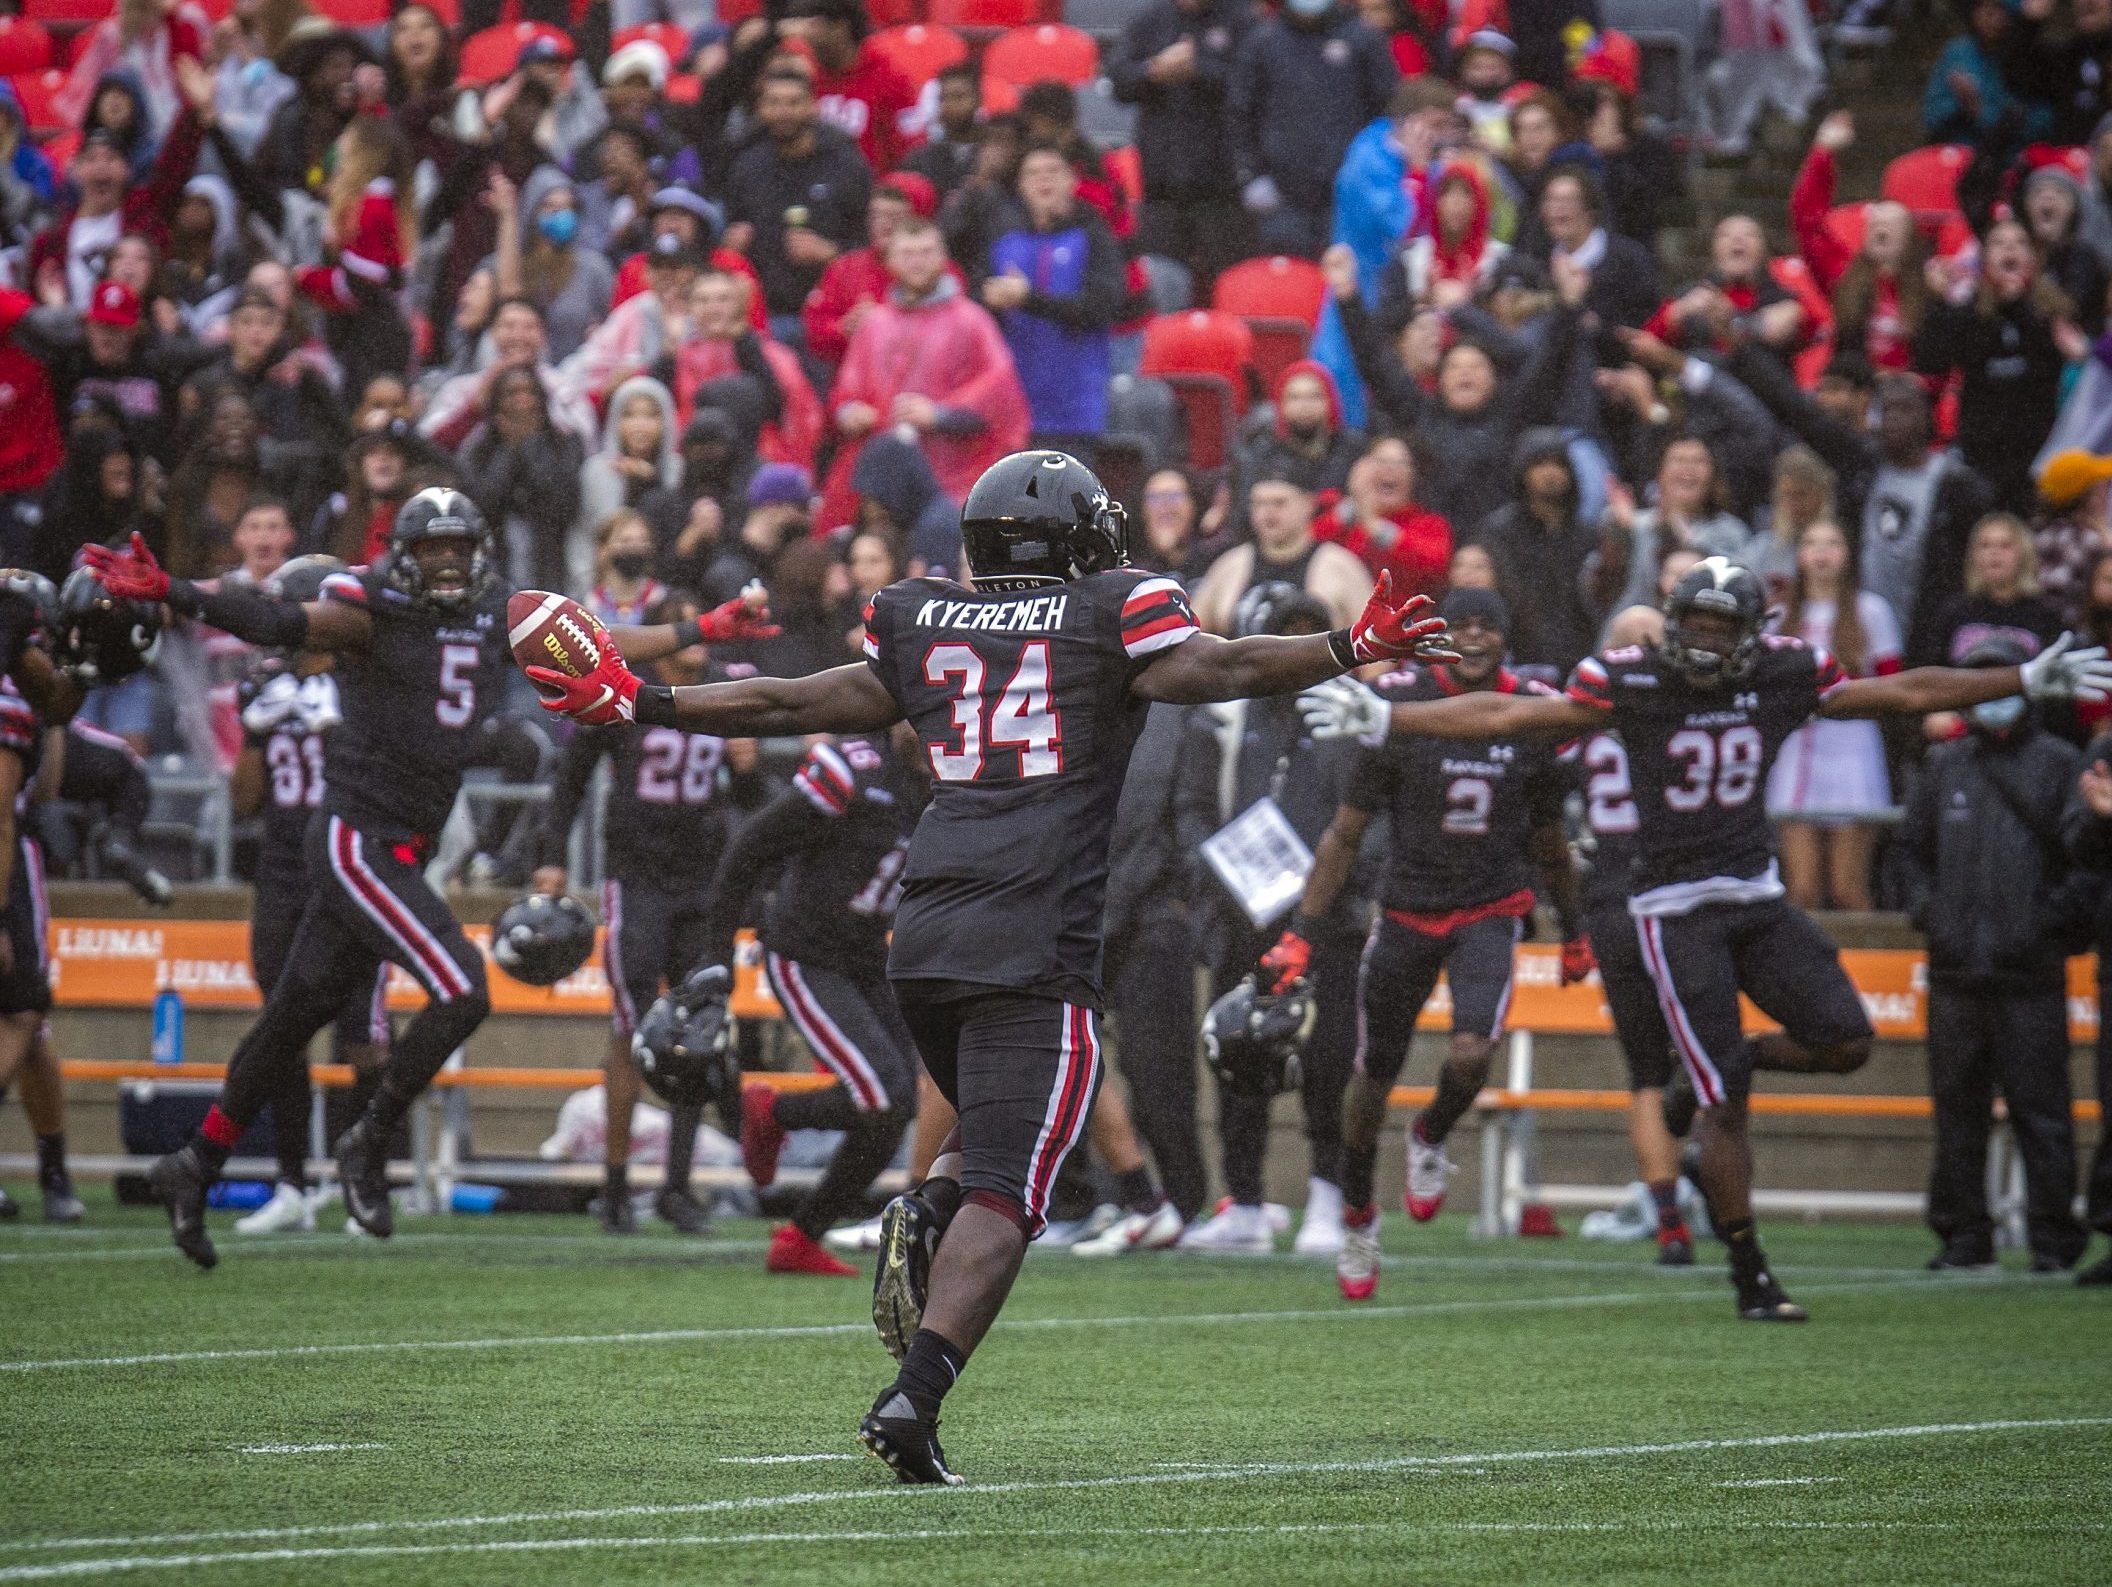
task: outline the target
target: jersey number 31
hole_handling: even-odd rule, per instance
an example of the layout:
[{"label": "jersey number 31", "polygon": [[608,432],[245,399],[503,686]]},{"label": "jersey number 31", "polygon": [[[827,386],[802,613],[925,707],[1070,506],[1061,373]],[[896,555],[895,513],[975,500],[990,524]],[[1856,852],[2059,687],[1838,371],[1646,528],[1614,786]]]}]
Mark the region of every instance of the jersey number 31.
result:
[{"label": "jersey number 31", "polygon": [[924,682],[952,693],[951,712],[954,742],[929,742],[925,745],[935,777],[946,782],[976,781],[984,774],[987,749],[1017,749],[1019,778],[1056,775],[1063,770],[1060,715],[1054,707],[1048,642],[1036,639],[1025,644],[1010,680],[986,710],[985,688],[988,669],[982,656],[966,643],[938,643],[929,648],[923,662]]}]

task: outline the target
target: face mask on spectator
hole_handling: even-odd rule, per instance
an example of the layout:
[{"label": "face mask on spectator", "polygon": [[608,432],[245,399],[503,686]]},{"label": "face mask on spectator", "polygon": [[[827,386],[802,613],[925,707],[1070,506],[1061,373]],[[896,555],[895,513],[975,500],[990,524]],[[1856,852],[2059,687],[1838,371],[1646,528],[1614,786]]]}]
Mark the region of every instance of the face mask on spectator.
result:
[{"label": "face mask on spectator", "polygon": [[613,554],[610,558],[611,569],[618,575],[626,579],[636,579],[642,577],[648,570],[650,563],[650,553],[639,551],[626,551]]},{"label": "face mask on spectator", "polygon": [[2014,727],[2023,717],[2026,707],[2026,700],[2020,694],[1980,703],[1971,708],[1970,715],[1975,726],[1990,733],[2004,733]]},{"label": "face mask on spectator", "polygon": [[542,214],[537,219],[537,227],[542,236],[554,246],[561,248],[570,244],[575,238],[578,228],[578,216],[575,210],[561,210]]},{"label": "face mask on spectator", "polygon": [[1288,6],[1293,14],[1310,19],[1321,16],[1331,9],[1334,0],[1288,0]]}]

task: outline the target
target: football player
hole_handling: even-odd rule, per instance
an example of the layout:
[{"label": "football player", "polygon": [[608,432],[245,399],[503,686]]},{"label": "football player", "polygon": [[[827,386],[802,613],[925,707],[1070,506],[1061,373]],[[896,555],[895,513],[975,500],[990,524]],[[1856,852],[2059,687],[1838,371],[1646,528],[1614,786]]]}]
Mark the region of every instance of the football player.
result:
[{"label": "football player", "polygon": [[[606,863],[603,887],[604,959],[612,994],[612,1030],[604,1068],[606,1093],[605,1182],[599,1205],[600,1223],[610,1233],[628,1233],[636,1226],[628,1184],[630,1123],[643,1083],[631,1046],[638,1020],[665,985],[674,986],[707,958],[713,874],[726,847],[734,806],[752,807],[764,792],[754,740],[687,734],[663,727],[636,734],[586,728],[573,734],[558,764],[543,837],[544,861],[532,880],[536,890],[555,895],[566,891],[565,846],[595,769],[606,757],[613,771],[603,824]],[[658,1216],[684,1234],[704,1233],[709,1217],[689,1186],[702,1103],[698,1102],[673,1106],[664,1182],[653,1203]],[[695,681],[705,674],[698,658],[670,656],[658,665],[665,683]],[[663,599],[646,614],[655,626],[681,614]]]},{"label": "football player", "polygon": [[[331,575],[314,601],[297,602],[230,585],[208,592],[163,570],[137,534],[124,552],[89,544],[82,554],[117,596],[161,603],[256,645],[327,651],[337,656],[342,722],[326,737],[324,799],[305,835],[310,889],[280,979],[234,1053],[219,1097],[191,1142],[158,1162],[150,1174],[179,1251],[204,1268],[218,1260],[205,1224],[206,1195],[243,1130],[287,1083],[311,1040],[367,981],[377,956],[398,964],[419,981],[429,1001],[394,1040],[382,1078],[357,1120],[334,1144],[338,1175],[353,1222],[377,1238],[393,1233],[386,1141],[450,1054],[474,1032],[490,1009],[482,958],[422,870],[503,686],[509,639],[495,541],[479,508],[459,490],[433,486],[414,495],[397,513],[386,552],[372,568]],[[702,621],[625,632],[641,661],[698,642]],[[744,604],[709,618],[747,623]]]},{"label": "football player", "polygon": [[716,962],[731,966],[735,929],[751,916],[750,902],[767,879],[777,878],[759,930],[766,976],[787,1017],[836,1083],[823,1089],[783,1092],[759,1083],[743,1091],[740,1142],[749,1174],[760,1188],[772,1184],[785,1134],[798,1128],[840,1131],[845,1136],[816,1187],[802,1199],[790,1222],[774,1230],[765,1266],[775,1272],[853,1277],[858,1272],[822,1247],[821,1236],[852,1209],[894,1154],[916,1109],[918,1068],[913,1041],[886,980],[887,934],[900,893],[909,826],[923,794],[884,734],[812,744],[789,789],[744,826],[728,848],[712,887],[715,905],[707,940]]},{"label": "football player", "polygon": [[[1889,676],[1850,680],[1829,654],[1794,637],[1764,634],[1765,594],[1755,574],[1714,556],[1683,574],[1666,598],[1664,639],[1584,659],[1559,697],[1479,691],[1447,699],[1395,704],[1359,685],[1334,684],[1307,695],[1316,732],[1409,733],[1468,740],[1542,735],[1563,739],[1614,729],[1626,750],[1637,817],[1638,861],[1628,908],[1667,1026],[1703,1109],[1697,1125],[1700,1186],[1728,1252],[1739,1317],[1752,1321],[1805,1321],[1768,1269],[1753,1222],[1746,1101],[1755,1068],[1845,1074],[1867,1061],[1874,1032],[1829,938],[1784,897],[1763,798],[1767,773],[1787,734],[1814,715],[1843,719],[1954,710],[2020,692],[2033,699],[2100,698],[2112,691],[2112,666],[2101,649],[2078,650],[2066,635],[2022,667],[1987,669],[1918,668]],[[1784,1029],[1747,1039],[1740,1024],[1741,991]]]},{"label": "football player", "polygon": [[[250,958],[259,993],[268,998],[282,976],[309,892],[324,882],[309,873],[304,856],[307,827],[324,800],[326,736],[343,718],[330,652],[305,649],[263,657],[263,668],[243,685],[245,742],[230,778],[230,803],[236,817],[261,816],[250,930]],[[272,1101],[274,1147],[279,1167],[272,1199],[234,1225],[244,1235],[313,1230],[317,1199],[307,1181],[311,1091],[305,1063],[286,1072],[284,1089]],[[333,1018],[336,1058],[355,1070],[354,1099],[362,1108],[380,1079],[388,1037],[383,960],[376,954],[364,979],[350,988]],[[310,556],[285,564],[265,582],[265,592],[278,600],[318,600],[327,580],[345,567],[334,557]]]},{"label": "football player", "polygon": [[1083,1131],[1103,1075],[1098,1032],[1100,942],[1110,832],[1128,758],[1149,701],[1194,703],[1293,690],[1374,661],[1444,652],[1442,627],[1419,596],[1395,604],[1384,581],[1357,621],[1328,635],[1223,640],[1203,633],[1176,582],[1128,568],[1126,519],[1090,470],[1062,452],[1028,451],[1000,459],[972,487],[963,512],[964,557],[972,585],[914,578],[883,588],[867,605],[862,662],[797,679],[756,678],[679,690],[642,685],[613,645],[582,679],[530,667],[550,706],[590,722],[631,721],[721,734],[872,733],[909,721],[935,783],[911,841],[887,968],[923,1065],[958,1113],[957,1150],[943,1154],[920,1192],[889,1204],[875,1314],[918,1322],[896,1377],[861,1423],[860,1440],[905,1482],[956,1483],[935,1436],[940,1403],[1000,1310],[1031,1238],[1044,1223],[1051,1180]]},{"label": "football player", "polygon": [[[1318,925],[1347,881],[1373,816],[1387,815],[1393,835],[1377,920],[1365,949],[1360,984],[1359,1040],[1344,1107],[1343,1242],[1337,1260],[1339,1287],[1347,1300],[1368,1300],[1377,1288],[1379,1251],[1373,1171],[1391,1089],[1408,1053],[1417,1019],[1443,972],[1452,1002],[1452,1036],[1435,1097],[1409,1128],[1404,1205],[1412,1218],[1428,1222],[1441,1207],[1452,1166],[1442,1143],[1478,1097],[1505,1023],[1516,946],[1534,906],[1536,880],[1553,905],[1564,941],[1561,972],[1564,983],[1586,977],[1593,965],[1579,923],[1575,878],[1561,816],[1566,784],[1551,748],[1495,732],[1463,744],[1399,732],[1362,754],[1350,773],[1342,804],[1320,842],[1302,900],[1283,936],[1262,961],[1281,991],[1306,974]],[[1510,613],[1494,590],[1456,589],[1439,608],[1461,660],[1447,667],[1406,666],[1380,681],[1379,694],[1389,700],[1424,701],[1482,694],[1519,697],[1527,687],[1503,664]]]},{"label": "football player", "polygon": [[[1656,1211],[1660,1265],[1685,1267],[1693,1263],[1693,1237],[1678,1202],[1679,1143],[1666,1126],[1662,1099],[1675,1067],[1672,1044],[1628,909],[1639,854],[1637,813],[1626,752],[1618,733],[1599,732],[1565,750],[1583,787],[1585,818],[1594,838],[1591,863],[1581,883],[1585,925],[1630,1083],[1629,1137]],[[1606,635],[1610,649],[1654,645],[1663,637],[1664,615],[1654,607],[1634,606],[1613,617]]]}]

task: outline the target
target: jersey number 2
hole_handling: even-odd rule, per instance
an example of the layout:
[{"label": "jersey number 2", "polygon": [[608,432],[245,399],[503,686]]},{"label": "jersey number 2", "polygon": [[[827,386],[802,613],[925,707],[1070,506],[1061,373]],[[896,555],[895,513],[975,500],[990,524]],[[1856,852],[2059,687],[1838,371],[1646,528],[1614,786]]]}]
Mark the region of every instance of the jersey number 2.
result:
[{"label": "jersey number 2", "polygon": [[1060,714],[1054,708],[1048,643],[1039,639],[1024,645],[1016,670],[985,717],[984,692],[987,668],[983,659],[971,646],[959,643],[934,644],[922,664],[925,682],[944,689],[959,680],[950,708],[957,744],[926,743],[934,774],[940,781],[977,781],[985,767],[985,746],[1018,749],[1018,776],[1026,778],[1054,775],[1062,771]]}]

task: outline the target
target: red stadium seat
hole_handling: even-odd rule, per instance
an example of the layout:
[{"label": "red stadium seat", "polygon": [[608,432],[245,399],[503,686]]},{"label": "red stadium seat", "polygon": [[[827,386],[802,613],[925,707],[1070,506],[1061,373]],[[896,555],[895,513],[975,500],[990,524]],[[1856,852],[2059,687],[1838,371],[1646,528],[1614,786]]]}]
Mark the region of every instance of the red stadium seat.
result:
[{"label": "red stadium seat", "polygon": [[1019,105],[1021,90],[1017,84],[985,73],[981,80],[981,105],[985,115],[1005,115],[1016,111]]},{"label": "red stadium seat", "polygon": [[762,0],[722,0],[717,8],[718,20],[728,27],[736,26],[741,22],[762,13]]},{"label": "red stadium seat", "polygon": [[1183,426],[1187,437],[1189,466],[1200,471],[1224,468],[1231,458],[1232,440],[1236,427],[1235,387],[1214,375],[1168,374],[1160,376],[1172,390],[1181,407]]},{"label": "red stadium seat", "polygon": [[1933,237],[1945,217],[1959,212],[1956,191],[1957,180],[1972,156],[1971,148],[1961,145],[1941,145],[1916,149],[1891,161],[1884,172],[1880,196],[1901,203],[1914,212],[1918,224]]},{"label": "red stadium seat", "polygon": [[52,39],[40,23],[14,17],[0,17],[0,76],[43,71],[54,64]]},{"label": "red stadium seat", "polygon": [[1213,295],[1213,308],[1252,321],[1261,319],[1301,321],[1308,330],[1317,325],[1326,293],[1325,279],[1318,265],[1304,259],[1280,255],[1245,260],[1227,269],[1217,278]]},{"label": "red stadium seat", "polygon": [[1246,321],[1254,339],[1252,366],[1262,392],[1273,392],[1284,371],[1308,355],[1312,330],[1298,319],[1261,318]]},{"label": "red stadium seat", "polygon": [[66,120],[55,109],[53,101],[67,80],[67,73],[56,69],[46,71],[11,75],[8,80],[23,108],[25,119],[32,132],[53,132],[69,130]]},{"label": "red stadium seat", "polygon": [[393,8],[391,0],[317,0],[315,8],[318,14],[347,28],[368,29],[382,26],[389,21]]},{"label": "red stadium seat", "polygon": [[1102,161],[1109,174],[1115,178],[1132,209],[1138,208],[1143,202],[1143,186],[1140,151],[1134,145],[1126,145],[1104,152]]},{"label": "red stadium seat", "polygon": [[983,66],[986,74],[1001,77],[1023,87],[1051,79],[1075,86],[1089,82],[1099,73],[1099,48],[1090,34],[1058,23],[1012,29],[992,42],[985,51]]},{"label": "red stadium seat", "polygon": [[914,0],[871,0],[867,7],[869,22],[874,28],[905,24],[916,21],[919,7]]},{"label": "red stadium seat", "polygon": [[870,42],[874,50],[915,86],[930,82],[946,67],[967,60],[970,53],[966,42],[948,27],[910,24],[885,28],[871,35]]},{"label": "red stadium seat", "polygon": [[572,47],[569,37],[555,28],[533,22],[520,22],[512,24],[501,24],[478,31],[463,43],[457,81],[472,86],[499,81],[513,73],[521,52],[532,39],[543,35],[561,42],[568,50]]},{"label": "red stadium seat", "polygon": [[115,15],[115,0],[23,0],[19,14],[26,19],[47,23],[98,23]]},{"label": "red stadium seat", "polygon": [[658,44],[667,54],[670,63],[680,65],[690,54],[689,36],[686,30],[672,23],[656,22],[623,29],[612,36],[610,48],[612,54],[634,41],[649,40]]},{"label": "red stadium seat", "polygon": [[2048,165],[2061,165],[2080,182],[2087,182],[2090,174],[2090,157],[2086,147],[2039,143],[2027,146],[2023,151],[2022,158],[2028,168],[2035,170]]},{"label": "red stadium seat", "polygon": [[1254,336],[1245,323],[1234,315],[1204,310],[1192,310],[1153,318],[1146,326],[1139,373],[1166,379],[1180,389],[1176,377],[1203,376],[1223,383],[1234,417],[1244,412],[1250,395],[1249,376],[1254,357]]},{"label": "red stadium seat", "polygon": [[926,12],[927,20],[934,24],[981,29],[1005,29],[1025,26],[1037,22],[1041,14],[1039,0],[931,0]]}]

